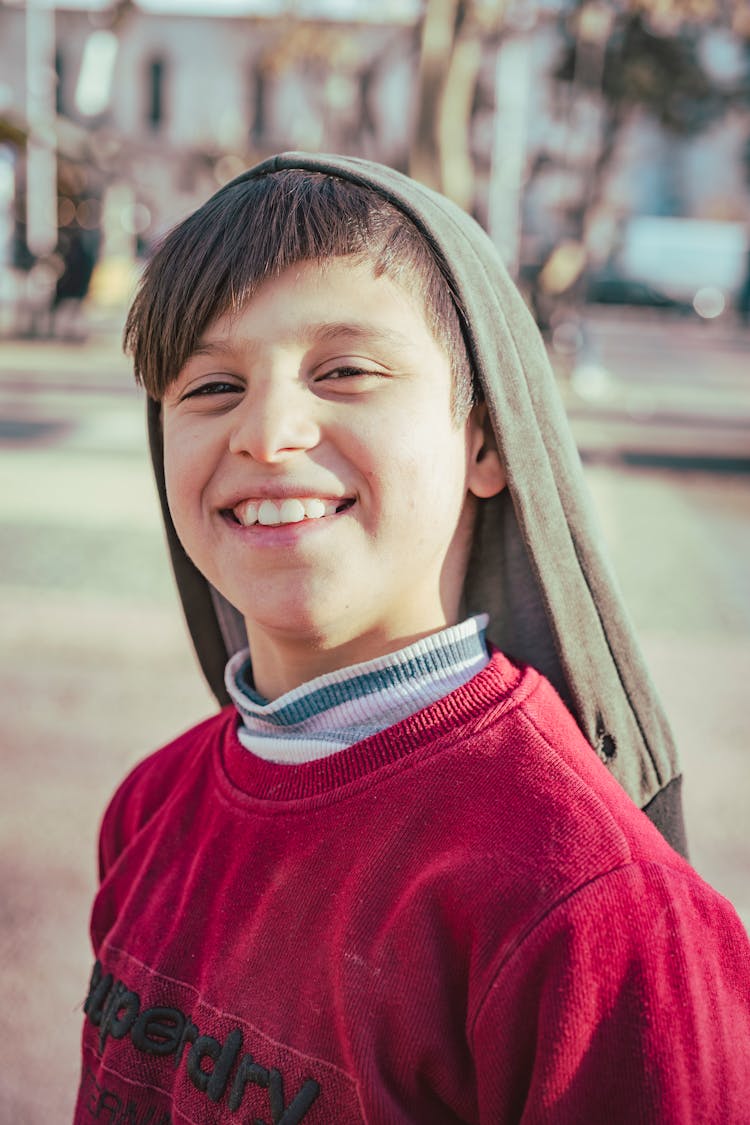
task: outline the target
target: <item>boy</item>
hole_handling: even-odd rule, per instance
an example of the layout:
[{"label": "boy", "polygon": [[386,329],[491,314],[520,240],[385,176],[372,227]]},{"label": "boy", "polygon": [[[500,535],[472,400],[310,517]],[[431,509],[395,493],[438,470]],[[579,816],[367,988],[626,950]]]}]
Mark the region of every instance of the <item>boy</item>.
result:
[{"label": "boy", "polygon": [[668,732],[606,570],[540,340],[489,242],[475,224],[446,201],[387,169],[356,160],[288,154],[262,164],[221,191],[168,237],[148,267],[125,333],[148,396],[154,461],[178,583],[199,657],[224,710],[143,762],[124,782],[105,815],[100,850],[102,882],[91,921],[96,960],[85,1008],[83,1072],[75,1121],[336,1123],[739,1122],[750,1119],[749,949],[742,926],[728,903],[704,884],[635,805],[637,801],[681,848],[677,769]]}]

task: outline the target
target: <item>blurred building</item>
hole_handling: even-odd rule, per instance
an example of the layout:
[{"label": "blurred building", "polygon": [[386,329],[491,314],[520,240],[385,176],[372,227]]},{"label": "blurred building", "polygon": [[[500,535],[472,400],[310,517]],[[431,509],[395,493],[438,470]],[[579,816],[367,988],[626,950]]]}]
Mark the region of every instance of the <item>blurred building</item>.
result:
[{"label": "blurred building", "polygon": [[[152,14],[128,3],[97,14],[60,5],[55,14],[56,127],[64,160],[63,128],[76,135],[73,157],[80,170],[79,179],[122,181],[133,189],[130,224],[142,238],[151,240],[249,163],[277,151],[292,148],[351,152],[405,167],[411,126],[410,88],[417,45],[413,21],[388,19],[386,4],[379,22],[355,24],[338,20]],[[0,5],[0,38],[3,60],[0,82],[0,140],[17,147],[23,141],[26,89],[25,12],[20,5]]]},{"label": "blurred building", "polygon": [[[408,171],[418,109],[421,2],[271,4],[247,0],[247,15],[161,15],[129,0],[91,11],[62,4],[53,7],[54,41],[47,68],[53,67],[59,228],[103,229],[108,255],[143,253],[160,234],[243,168],[271,153],[292,148],[369,156]],[[586,236],[605,260],[621,223],[631,214],[670,215],[748,222],[750,210],[745,162],[750,129],[748,105],[726,114],[696,136],[674,136],[646,113],[632,113],[617,137],[598,199],[586,197],[601,144],[602,117],[595,90],[558,81],[562,21],[567,0],[529,0],[505,5],[506,21],[482,42],[463,155],[472,168],[467,197],[461,199],[490,230],[513,267],[538,264],[562,238],[581,236],[571,215],[589,207]],[[14,209],[15,248],[0,259],[24,268],[24,149],[29,127],[26,114],[30,84],[27,13],[20,0],[8,0],[0,5],[0,210]],[[711,33],[704,51],[708,69],[739,82],[747,61],[735,36]],[[13,167],[14,199],[8,200],[7,167]],[[337,18],[348,10],[358,12],[358,19]],[[296,15],[263,15],[272,8]]]}]

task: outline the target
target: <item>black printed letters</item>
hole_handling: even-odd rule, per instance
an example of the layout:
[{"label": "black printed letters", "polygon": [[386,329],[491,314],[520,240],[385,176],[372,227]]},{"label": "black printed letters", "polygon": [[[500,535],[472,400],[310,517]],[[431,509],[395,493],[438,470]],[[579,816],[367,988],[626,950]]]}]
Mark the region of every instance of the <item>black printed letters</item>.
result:
[{"label": "black printed letters", "polygon": [[[174,1066],[178,1068],[184,1055],[187,1076],[195,1088],[217,1104],[226,1096],[228,1109],[233,1113],[241,1108],[249,1086],[266,1090],[272,1125],[299,1125],[320,1093],[320,1085],[312,1078],[306,1079],[293,1099],[286,1105],[283,1078],[279,1069],[262,1067],[249,1053],[242,1054],[243,1036],[240,1027],[230,1031],[223,1043],[209,1035],[203,1034],[187,1015],[176,1007],[156,1006],[142,1009],[140,996],[110,974],[105,974],[98,960],[94,967],[84,1010],[90,1022],[99,1029],[99,1044],[102,1051],[108,1038],[119,1040],[129,1037],[133,1047],[144,1054],[174,1057]],[[100,1095],[100,1110],[105,1108],[101,1099],[111,1096],[103,1090]]]}]

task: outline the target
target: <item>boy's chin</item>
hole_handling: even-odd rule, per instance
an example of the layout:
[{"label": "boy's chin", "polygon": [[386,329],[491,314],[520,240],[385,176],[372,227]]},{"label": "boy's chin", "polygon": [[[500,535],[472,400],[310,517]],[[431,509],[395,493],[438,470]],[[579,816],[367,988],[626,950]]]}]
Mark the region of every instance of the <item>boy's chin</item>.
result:
[{"label": "boy's chin", "polygon": [[331,628],[335,629],[337,621],[343,616],[342,609],[341,584],[332,574],[312,575],[301,569],[289,574],[280,568],[270,571],[268,577],[250,576],[246,579],[228,584],[223,588],[216,584],[226,598],[244,618],[249,636],[256,632],[290,638],[299,636],[301,644],[310,635],[324,634]]}]

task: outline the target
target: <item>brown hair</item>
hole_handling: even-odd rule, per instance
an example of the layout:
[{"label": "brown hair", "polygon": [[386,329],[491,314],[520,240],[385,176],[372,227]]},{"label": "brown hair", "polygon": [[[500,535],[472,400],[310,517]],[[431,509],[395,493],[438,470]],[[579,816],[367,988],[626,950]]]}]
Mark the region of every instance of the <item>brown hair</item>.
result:
[{"label": "brown hair", "polygon": [[457,301],[435,255],[410,218],[376,192],[337,177],[315,172],[291,169],[235,181],[221,190],[167,235],[146,268],[125,324],[124,346],[134,360],[136,379],[158,401],[187,361],[209,324],[226,311],[240,309],[264,280],[299,262],[351,255],[373,261],[376,277],[385,274],[421,299],[429,328],[448,356],[453,374],[452,413],[457,423],[464,419],[475,400],[474,382],[461,327]]}]

